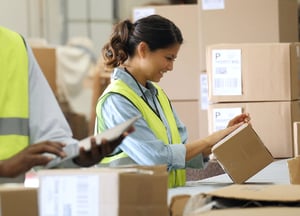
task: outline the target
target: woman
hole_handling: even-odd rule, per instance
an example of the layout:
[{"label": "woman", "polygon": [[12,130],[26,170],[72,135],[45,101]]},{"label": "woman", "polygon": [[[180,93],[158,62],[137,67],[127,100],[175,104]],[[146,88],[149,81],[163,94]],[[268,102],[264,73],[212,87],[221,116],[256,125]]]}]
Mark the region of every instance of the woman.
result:
[{"label": "woman", "polygon": [[169,187],[181,186],[185,184],[185,167],[195,167],[200,168],[204,166],[203,157],[207,157],[211,152],[212,146],[244,122],[249,120],[249,115],[241,114],[230,121],[227,128],[202,139],[187,143],[187,134],[186,127],[182,124],[164,92],[157,84],[167,71],[171,71],[178,52],[183,41],[181,31],[173,22],[159,15],[151,15],[132,23],[128,20],[121,22],[115,26],[109,42],[103,48],[103,54],[105,66],[110,69],[114,68],[111,83],[99,99],[96,110],[97,114],[97,133],[109,128],[137,115],[143,116],[135,124],[136,130],[115,150],[113,155],[102,160],[102,164],[111,166],[125,164],[137,164],[144,165],[167,164],[169,174]]}]

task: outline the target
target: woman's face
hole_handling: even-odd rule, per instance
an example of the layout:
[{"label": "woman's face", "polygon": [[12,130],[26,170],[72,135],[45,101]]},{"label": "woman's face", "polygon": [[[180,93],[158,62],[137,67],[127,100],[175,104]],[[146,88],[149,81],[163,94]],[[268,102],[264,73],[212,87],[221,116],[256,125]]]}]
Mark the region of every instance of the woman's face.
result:
[{"label": "woman's face", "polygon": [[159,82],[160,80],[163,76],[163,74],[169,71],[173,70],[173,65],[180,47],[180,44],[176,44],[172,46],[167,48],[155,50],[156,51],[150,51],[148,48],[143,59],[142,60],[141,68],[145,79],[148,80],[155,82]]}]

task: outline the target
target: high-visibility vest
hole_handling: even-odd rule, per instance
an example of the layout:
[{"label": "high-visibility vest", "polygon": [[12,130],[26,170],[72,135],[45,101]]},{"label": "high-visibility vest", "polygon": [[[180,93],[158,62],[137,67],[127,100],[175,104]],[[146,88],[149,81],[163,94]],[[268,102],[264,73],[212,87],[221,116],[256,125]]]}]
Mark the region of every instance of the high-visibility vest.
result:
[{"label": "high-visibility vest", "polygon": [[[101,132],[105,130],[101,109],[102,104],[105,100],[109,94],[114,93],[121,94],[134,104],[139,111],[141,112],[142,116],[148,124],[149,128],[151,129],[158,139],[162,140],[165,144],[169,144],[167,133],[167,129],[161,120],[145,102],[142,98],[135,93],[128,85],[121,80],[114,80],[108,87],[102,95],[99,100],[97,106],[98,126],[98,132]],[[166,95],[161,88],[155,85],[158,91],[157,97],[161,105],[167,119],[168,123],[170,127],[172,140],[171,143],[181,143],[181,138],[177,126],[176,121],[174,117],[170,103]],[[186,182],[186,174],[185,169],[174,169],[169,171],[169,187],[183,186]],[[111,157],[107,157],[102,160],[101,163],[108,163],[121,157],[129,157],[123,152],[118,154]]]},{"label": "high-visibility vest", "polygon": [[22,37],[17,33],[3,27],[0,27],[0,42],[1,46],[0,51],[0,107],[0,160],[6,159],[16,154],[29,145],[29,107],[28,90],[29,92],[28,83],[28,57],[26,47]]}]

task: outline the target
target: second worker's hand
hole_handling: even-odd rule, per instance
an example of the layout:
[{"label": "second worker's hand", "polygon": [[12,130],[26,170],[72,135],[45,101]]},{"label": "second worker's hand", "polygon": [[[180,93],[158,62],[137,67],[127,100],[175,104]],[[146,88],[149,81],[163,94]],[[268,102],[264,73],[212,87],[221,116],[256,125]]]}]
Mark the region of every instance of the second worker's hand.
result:
[{"label": "second worker's hand", "polygon": [[87,167],[94,165],[98,163],[105,157],[113,152],[115,148],[121,144],[124,138],[135,130],[133,126],[129,128],[129,129],[116,139],[109,141],[105,139],[102,139],[100,145],[96,143],[96,141],[94,137],[90,139],[91,145],[91,150],[87,151],[82,147],[80,148],[80,152],[78,157],[74,158],[74,162],[80,166]]}]

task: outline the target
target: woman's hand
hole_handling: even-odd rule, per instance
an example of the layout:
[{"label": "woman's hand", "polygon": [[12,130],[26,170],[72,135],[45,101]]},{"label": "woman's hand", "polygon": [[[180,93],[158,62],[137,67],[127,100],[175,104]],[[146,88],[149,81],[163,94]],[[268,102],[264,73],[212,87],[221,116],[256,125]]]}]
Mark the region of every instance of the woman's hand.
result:
[{"label": "woman's hand", "polygon": [[227,127],[229,127],[233,126],[242,122],[245,123],[249,123],[251,119],[249,113],[243,113],[235,117],[229,121]]},{"label": "woman's hand", "polygon": [[228,127],[222,130],[217,131],[213,133],[204,139],[207,144],[206,146],[207,146],[202,152],[202,153],[205,157],[210,155],[212,153],[211,150],[214,145],[229,134],[243,124],[245,123],[243,122],[238,122],[237,120],[236,124],[232,125],[233,126],[228,126]]}]

